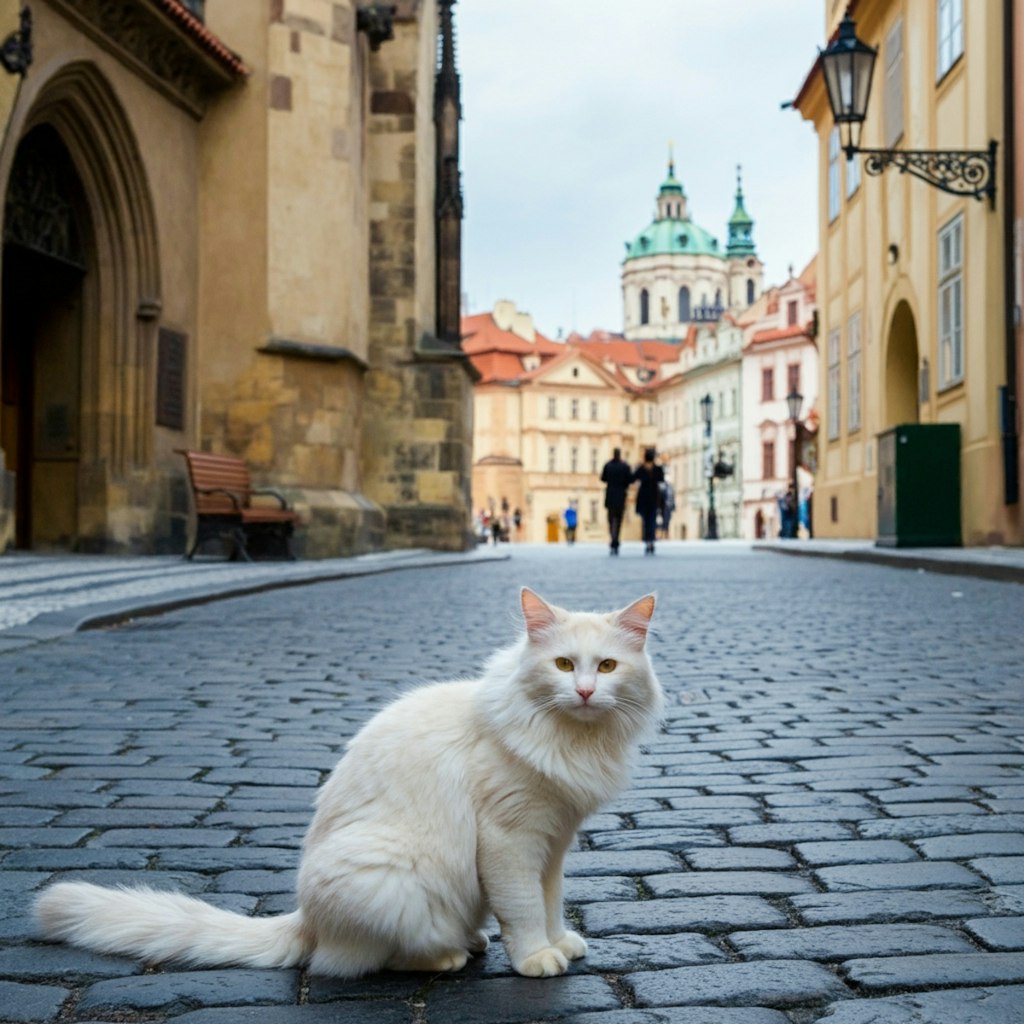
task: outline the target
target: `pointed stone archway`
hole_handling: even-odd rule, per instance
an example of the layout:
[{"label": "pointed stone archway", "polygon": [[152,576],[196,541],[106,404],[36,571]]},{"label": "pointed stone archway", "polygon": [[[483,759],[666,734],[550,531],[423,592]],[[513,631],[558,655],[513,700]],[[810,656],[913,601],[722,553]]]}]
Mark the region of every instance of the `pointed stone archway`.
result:
[{"label": "pointed stone archway", "polygon": [[884,373],[884,387],[885,403],[882,412],[882,430],[901,424],[919,422],[919,370],[920,358],[915,319],[909,303],[902,299],[896,306],[890,321],[886,342]]},{"label": "pointed stone archway", "polygon": [[0,439],[14,482],[14,543],[19,548],[75,548],[78,528],[78,473],[81,438],[81,342],[84,281],[88,273],[83,238],[87,211],[81,184],[65,146],[50,125],[39,125],[27,133],[19,145],[8,184],[4,213],[0,385]]},{"label": "pointed stone archway", "polygon": [[[91,62],[68,64],[41,86],[17,132],[17,143],[6,167],[0,367],[4,416],[0,423],[0,444],[8,469],[15,472],[14,528],[3,540],[25,547],[55,547],[76,550],[114,550],[129,544],[128,520],[138,532],[140,513],[131,504],[146,505],[146,479],[152,474],[153,424],[152,380],[160,289],[158,249],[154,213],[142,161],[127,117],[111,86]],[[42,152],[56,170],[45,194],[32,184],[39,176],[25,170]]]}]

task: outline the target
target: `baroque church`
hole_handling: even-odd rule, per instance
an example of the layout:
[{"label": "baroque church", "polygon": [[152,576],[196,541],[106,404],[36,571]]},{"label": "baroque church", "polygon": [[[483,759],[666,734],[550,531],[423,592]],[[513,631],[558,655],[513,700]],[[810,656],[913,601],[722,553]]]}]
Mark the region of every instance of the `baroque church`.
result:
[{"label": "baroque church", "polygon": [[752,231],[754,222],[746,210],[738,168],[734,211],[727,224],[727,243],[723,248],[716,237],[691,219],[688,198],[670,157],[667,176],[657,194],[654,220],[627,243],[621,273],[624,310],[624,334],[627,339],[654,339],[683,341],[693,325],[716,324],[726,312],[736,313],[752,305],[763,291],[763,265],[756,252]]}]

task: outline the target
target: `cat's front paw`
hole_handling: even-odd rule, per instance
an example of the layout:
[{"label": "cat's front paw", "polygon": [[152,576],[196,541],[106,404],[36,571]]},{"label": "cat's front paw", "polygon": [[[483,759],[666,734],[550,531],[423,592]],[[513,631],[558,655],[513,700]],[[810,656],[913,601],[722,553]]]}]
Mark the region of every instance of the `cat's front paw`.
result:
[{"label": "cat's front paw", "polygon": [[467,948],[471,954],[480,954],[486,951],[490,943],[489,938],[486,932],[482,930],[478,930],[470,936],[467,942]]},{"label": "cat's front paw", "polygon": [[549,946],[541,949],[526,957],[521,961],[515,964],[516,970],[522,975],[532,977],[550,977],[564,974],[568,968],[568,960],[561,950],[553,946]]},{"label": "cat's front paw", "polygon": [[574,931],[566,931],[560,939],[552,944],[553,946],[562,952],[568,960],[574,960],[579,959],[585,956],[588,948],[585,940]]}]

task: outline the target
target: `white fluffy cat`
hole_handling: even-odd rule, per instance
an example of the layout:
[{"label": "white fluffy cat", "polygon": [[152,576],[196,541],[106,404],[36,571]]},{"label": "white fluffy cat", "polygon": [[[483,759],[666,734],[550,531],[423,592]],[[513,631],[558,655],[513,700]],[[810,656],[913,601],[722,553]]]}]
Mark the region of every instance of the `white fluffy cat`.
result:
[{"label": "white fluffy cat", "polygon": [[319,792],[298,875],[298,911],[282,916],[256,918],[225,911],[184,895],[139,888],[108,889],[81,882],[57,883],[42,893],[36,906],[43,934],[104,952],[203,965],[293,966],[306,963],[318,974],[354,977],[377,969],[455,971],[489,944],[483,925],[493,911],[515,970],[527,976],[556,976],[587,951],[583,938],[565,927],[562,910],[563,858],[581,821],[622,788],[637,741],[661,716],[662,693],[644,646],[655,602],[650,594],[614,614],[574,613],[549,605],[526,587],[520,592],[526,634],[515,644],[492,655],[480,680],[441,683],[415,689],[375,715],[350,742],[347,752]]}]

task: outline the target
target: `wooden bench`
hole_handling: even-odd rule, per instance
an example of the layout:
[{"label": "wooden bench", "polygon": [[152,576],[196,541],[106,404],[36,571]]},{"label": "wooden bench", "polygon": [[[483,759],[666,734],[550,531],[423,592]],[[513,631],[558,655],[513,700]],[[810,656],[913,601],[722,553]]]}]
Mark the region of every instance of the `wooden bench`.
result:
[{"label": "wooden bench", "polygon": [[[189,450],[176,449],[187,462],[197,520],[194,543],[185,558],[191,559],[202,544],[213,538],[230,545],[230,558],[252,561],[254,555],[293,559],[289,541],[299,514],[288,508],[284,496],[270,489],[253,489],[248,469],[244,462],[236,457]],[[277,500],[276,505],[254,503],[253,498],[271,497]]]}]

